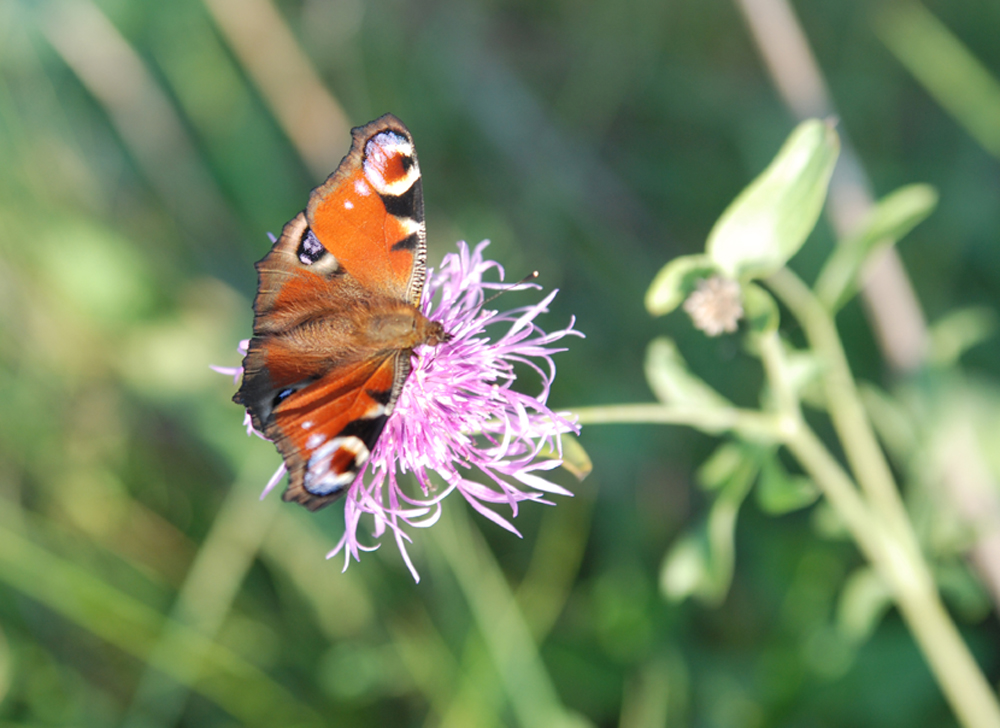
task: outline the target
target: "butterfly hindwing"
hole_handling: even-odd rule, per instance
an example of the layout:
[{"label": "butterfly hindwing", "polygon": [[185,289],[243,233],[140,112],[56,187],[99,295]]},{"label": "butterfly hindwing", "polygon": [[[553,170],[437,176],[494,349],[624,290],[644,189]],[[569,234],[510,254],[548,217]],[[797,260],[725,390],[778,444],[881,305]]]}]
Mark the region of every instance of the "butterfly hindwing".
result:
[{"label": "butterfly hindwing", "polygon": [[285,500],[298,502],[313,510],[337,499],[353,481],[368,460],[391,412],[397,355],[390,355],[380,362],[368,361],[356,366],[332,370],[324,377],[288,395],[275,409],[272,427],[265,434],[276,443],[289,471],[289,486],[284,495]]}]

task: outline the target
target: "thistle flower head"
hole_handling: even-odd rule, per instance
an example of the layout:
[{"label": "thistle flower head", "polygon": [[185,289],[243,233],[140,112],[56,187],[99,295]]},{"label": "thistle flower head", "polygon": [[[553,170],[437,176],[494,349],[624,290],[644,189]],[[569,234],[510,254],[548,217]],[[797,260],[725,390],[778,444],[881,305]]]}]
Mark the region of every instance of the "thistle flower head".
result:
[{"label": "thistle flower head", "polygon": [[[508,518],[491,507],[510,508],[510,518],[516,517],[521,501],[546,503],[545,494],[573,495],[544,476],[562,463],[560,436],[580,429],[565,413],[555,413],[546,404],[555,371],[552,355],[564,349],[555,344],[568,335],[581,336],[572,319],[566,328],[547,334],[534,322],[554,298],[555,290],[534,305],[503,312],[485,309],[486,292],[503,286],[483,279],[493,271],[502,281],[503,267],[483,257],[486,241],[472,249],[460,242],[458,252],[446,255],[439,271],[430,271],[420,310],[430,319],[441,323],[451,339],[436,346],[421,346],[414,352],[413,367],[366,468],[345,493],[345,533],[327,558],[344,553],[344,569],[364,551],[375,550],[384,535],[391,533],[413,577],[420,580],[405,546],[411,539],[407,529],[429,527],[440,518],[442,500],[455,491],[487,519],[520,536]],[[514,390],[516,364],[534,369],[540,379],[541,391],[533,396]],[[411,473],[420,490],[412,493],[400,484],[401,475]],[[371,517],[371,538],[358,536],[366,517]],[[280,467],[265,490],[264,495],[280,481],[285,466]],[[243,372],[238,368],[214,368],[237,379]]]}]

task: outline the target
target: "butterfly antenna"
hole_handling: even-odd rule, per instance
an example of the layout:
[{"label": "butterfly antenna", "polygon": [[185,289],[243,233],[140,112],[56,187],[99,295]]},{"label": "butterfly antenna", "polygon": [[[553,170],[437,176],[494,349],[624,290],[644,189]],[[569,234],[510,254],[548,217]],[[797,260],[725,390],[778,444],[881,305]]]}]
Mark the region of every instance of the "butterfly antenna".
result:
[{"label": "butterfly antenna", "polygon": [[509,291],[514,290],[521,285],[539,277],[539,273],[536,269],[516,283],[507,285],[499,289],[498,291],[488,298],[484,300],[482,305],[485,305],[498,297],[502,294]]}]

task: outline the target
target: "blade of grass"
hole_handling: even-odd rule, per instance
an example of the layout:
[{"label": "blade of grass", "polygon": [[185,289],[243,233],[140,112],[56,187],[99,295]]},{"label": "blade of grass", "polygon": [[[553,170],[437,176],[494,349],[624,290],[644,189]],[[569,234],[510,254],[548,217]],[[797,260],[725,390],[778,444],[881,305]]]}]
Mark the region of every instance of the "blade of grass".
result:
[{"label": "blade of grass", "polygon": [[[171,619],[148,657],[149,665],[140,679],[128,712],[122,723],[124,728],[175,725],[184,709],[189,688],[199,679],[201,654],[191,650],[186,634],[192,628],[207,640],[213,639],[220,629],[241,585],[257,554],[277,511],[278,500],[273,498],[260,502],[256,496],[258,475],[263,471],[264,449],[256,448],[245,464],[242,478],[230,490],[190,569],[173,607]],[[188,650],[185,672],[178,670],[167,678],[160,670],[151,669],[184,649]]]},{"label": "blade of grass", "polygon": [[[323,726],[320,716],[256,667],[188,626],[173,622],[155,610],[99,579],[86,569],[36,543],[29,533],[20,533],[4,524],[0,526],[0,580],[73,623],[140,660],[154,660],[153,667],[179,681],[188,681],[189,687],[215,703],[239,720],[252,726]],[[160,634],[174,634],[172,651],[154,651]]]},{"label": "blade of grass", "polygon": [[875,27],[878,34],[890,51],[929,93],[984,149],[995,157],[1000,158],[1000,83],[952,32],[922,5],[916,2],[891,5],[878,18]]},{"label": "blade of grass", "polygon": [[194,234],[201,236],[209,233],[224,240],[238,228],[226,202],[205,167],[172,103],[140,56],[96,5],[88,0],[61,0],[44,5],[40,26],[48,41],[106,112],[111,123],[147,179],[174,215]]},{"label": "blade of grass", "polygon": [[453,574],[468,603],[474,619],[500,676],[509,702],[519,724],[527,728],[563,728],[588,726],[589,722],[579,716],[568,713],[562,705],[551,679],[541,660],[529,627],[499,566],[461,507],[446,508],[441,520],[431,532],[433,539]]},{"label": "blade of grass", "polygon": [[278,10],[269,0],[204,0],[217,25],[266,101],[279,124],[292,142],[301,158],[318,179],[323,179],[335,169],[341,159],[350,126],[345,113],[337,100],[329,91]]}]

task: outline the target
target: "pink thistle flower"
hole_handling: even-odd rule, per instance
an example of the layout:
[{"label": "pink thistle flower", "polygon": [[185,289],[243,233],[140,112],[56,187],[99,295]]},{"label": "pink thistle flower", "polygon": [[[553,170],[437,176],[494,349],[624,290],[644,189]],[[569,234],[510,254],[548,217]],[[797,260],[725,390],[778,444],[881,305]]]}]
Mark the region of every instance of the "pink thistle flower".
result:
[{"label": "pink thistle flower", "polygon": [[[573,495],[544,476],[562,464],[560,435],[580,431],[566,413],[553,412],[546,404],[555,371],[552,355],[566,349],[553,346],[566,335],[582,336],[572,319],[566,328],[547,334],[534,323],[558,293],[553,291],[537,304],[501,313],[483,308],[487,291],[503,287],[502,283],[484,282],[484,276],[492,270],[503,280],[503,267],[482,257],[488,240],[471,250],[461,241],[458,252],[445,255],[440,271],[430,270],[420,310],[430,319],[441,323],[452,338],[436,346],[420,346],[414,353],[413,367],[369,462],[348,490],[345,499],[345,532],[327,559],[344,552],[344,570],[365,551],[377,550],[380,538],[390,531],[415,581],[420,579],[405,546],[411,539],[406,529],[431,527],[440,518],[442,500],[457,490],[477,512],[520,537],[511,521],[488,506],[508,505],[514,518],[522,501],[546,503],[545,494]],[[516,364],[530,366],[541,378],[541,391],[536,397],[513,390]],[[357,537],[363,516],[372,516],[374,545],[363,545]],[[419,495],[408,494],[401,486],[396,473],[412,473],[420,488]],[[212,367],[239,382],[242,368]],[[279,482],[285,471],[283,464],[265,488],[262,498]],[[444,482],[441,487],[431,480],[432,470]],[[247,415],[244,424],[255,433]],[[244,354],[247,342],[240,342]]]}]

